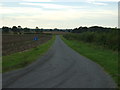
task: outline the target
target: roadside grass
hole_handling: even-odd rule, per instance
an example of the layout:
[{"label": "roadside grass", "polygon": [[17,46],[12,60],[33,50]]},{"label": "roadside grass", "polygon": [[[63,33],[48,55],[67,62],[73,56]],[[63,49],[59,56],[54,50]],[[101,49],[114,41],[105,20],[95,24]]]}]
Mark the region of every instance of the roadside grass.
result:
[{"label": "roadside grass", "polygon": [[120,83],[118,83],[118,75],[119,77],[118,72],[118,53],[116,52],[111,51],[111,50],[100,48],[99,46],[95,46],[94,44],[85,43],[81,41],[72,40],[68,40],[62,36],[61,35],[62,40],[69,46],[76,51],[82,55],[92,60],[102,66],[105,71],[111,75],[114,80],[118,85],[119,87],[120,85]]},{"label": "roadside grass", "polygon": [[44,55],[45,51],[46,53],[50,47],[53,43],[55,39],[55,35],[53,35],[52,39],[45,43],[35,48],[32,48],[27,51],[23,52],[20,52],[6,56],[3,56],[2,59],[2,71],[3,73],[6,72],[14,70],[25,67],[26,66],[30,64],[36,60],[43,55]]},{"label": "roadside grass", "polygon": [[0,73],[2,73],[2,56],[0,56]]}]

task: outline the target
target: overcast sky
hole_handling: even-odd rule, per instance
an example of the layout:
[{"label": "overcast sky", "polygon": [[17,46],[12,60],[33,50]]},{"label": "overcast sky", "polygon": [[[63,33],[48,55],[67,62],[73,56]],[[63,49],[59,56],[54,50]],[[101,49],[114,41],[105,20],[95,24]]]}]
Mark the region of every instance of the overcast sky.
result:
[{"label": "overcast sky", "polygon": [[37,26],[40,28],[63,28],[65,29],[70,28],[74,28],[82,26],[95,26],[95,25],[107,27],[118,27],[118,0],[77,0],[1,0],[0,3],[0,27],[4,26],[8,26],[10,27],[19,25],[23,27],[35,28]]}]

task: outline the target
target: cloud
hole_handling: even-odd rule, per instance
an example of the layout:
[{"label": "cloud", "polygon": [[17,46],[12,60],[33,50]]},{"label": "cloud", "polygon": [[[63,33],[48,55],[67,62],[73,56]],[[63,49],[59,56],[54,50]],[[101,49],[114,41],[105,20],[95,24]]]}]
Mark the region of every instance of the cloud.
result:
[{"label": "cloud", "polygon": [[51,4],[41,3],[19,3],[25,5],[40,6],[44,8],[49,8],[50,9],[51,8],[58,9],[62,8],[61,9],[65,8],[69,8],[69,6],[59,5],[55,4]]},{"label": "cloud", "polygon": [[97,5],[109,5],[106,3],[111,2],[119,2],[119,0],[24,0],[22,1],[29,2],[82,2],[89,3]]},{"label": "cloud", "polygon": [[109,4],[101,2],[100,2],[88,1],[87,3],[98,5],[103,5],[104,6]]},{"label": "cloud", "polygon": [[[27,13],[25,14],[33,13],[37,13],[41,11],[42,9],[41,8],[27,7],[21,7],[23,8],[19,7],[0,7],[0,13],[2,14],[6,14],[7,15],[12,14],[13,15],[19,13],[17,14]],[[31,11],[32,11],[32,12],[31,13]]]},{"label": "cloud", "polygon": [[[72,8],[72,7],[65,10],[64,9],[62,10],[45,10],[41,8],[35,7],[21,7],[23,8],[19,7],[0,7],[0,10],[1,14],[5,14],[2,16],[8,18],[6,17],[20,19],[25,19],[38,20],[42,20],[63,21],[71,20],[83,18],[97,18],[102,17],[106,16],[104,17],[111,15],[109,16],[114,16],[118,17],[116,16],[117,14],[117,9],[116,11],[110,10],[99,10],[93,9],[95,10],[91,9],[93,10],[89,9],[91,10],[87,9],[85,10]],[[53,4],[54,7],[51,6],[52,8],[61,8],[61,6],[57,5],[59,6],[55,7],[57,6]],[[48,6],[43,4],[42,4],[44,6]],[[62,6],[65,8],[67,7]],[[47,8],[49,7],[44,7]]]},{"label": "cloud", "polygon": [[84,8],[86,7],[80,6],[75,6],[61,5],[55,4],[41,3],[19,3],[22,5],[27,5],[36,6],[40,6],[44,8],[51,9],[77,9]]},{"label": "cloud", "polygon": [[33,2],[53,2],[53,0],[23,0],[21,1]]},{"label": "cloud", "polygon": [[106,3],[100,3],[94,2],[91,4],[100,5],[109,5]]},{"label": "cloud", "polygon": [[120,0],[106,0],[108,1],[104,0],[85,0],[86,4],[87,3],[98,5],[105,5],[103,6],[108,5],[108,2],[118,2]]},{"label": "cloud", "polygon": [[97,2],[118,2],[120,0],[24,0],[22,1],[33,2],[85,2],[83,1],[87,2],[85,1],[90,2],[94,2],[92,1]]},{"label": "cloud", "polygon": [[118,2],[120,0],[0,0],[0,2],[94,2],[92,1],[97,2]]},{"label": "cloud", "polygon": [[84,1],[91,2],[118,2],[120,0],[86,0]]},{"label": "cloud", "polygon": [[39,26],[41,29],[41,27],[44,28],[56,28],[54,27],[61,28],[59,27],[64,28],[72,28],[79,27],[81,25],[93,25],[91,24],[111,25],[112,27],[112,21],[114,24],[113,25],[117,24],[115,22],[117,17],[116,11],[105,10],[93,11],[95,10],[91,11],[87,10],[88,11],[82,11],[71,9],[70,11],[70,9],[66,11],[45,11],[43,10],[41,14],[40,11],[36,13],[30,13],[30,12],[25,14],[21,14],[17,16],[11,15],[13,16],[7,15],[9,16],[3,16],[2,22],[3,20],[3,25],[11,26],[16,25],[20,25],[24,27],[24,26],[31,27]]},{"label": "cloud", "polygon": [[[31,2],[28,1],[24,2],[20,2],[20,5],[19,5],[15,7],[9,6],[11,7],[5,6],[0,7],[0,11],[2,18],[3,19],[0,19],[3,23],[1,26],[6,25],[10,26],[17,25],[32,27],[34,27],[37,25],[41,25],[41,27],[60,27],[64,27],[64,28],[68,26],[69,27],[76,27],[79,25],[83,25],[94,24],[109,25],[114,26],[118,24],[114,23],[117,21],[117,9],[114,9],[116,8],[109,10],[111,9],[97,7],[95,8],[90,6],[86,7],[80,6],[75,6],[63,5],[52,3],[33,3],[32,0],[31,1]],[[90,3],[98,5],[104,5],[108,4],[104,1],[102,0],[86,0],[87,3]],[[110,2],[117,1],[115,0],[107,0]],[[55,10],[48,10],[50,9],[57,9]],[[54,0],[49,0],[52,1]],[[110,5],[106,6],[107,7]]]}]

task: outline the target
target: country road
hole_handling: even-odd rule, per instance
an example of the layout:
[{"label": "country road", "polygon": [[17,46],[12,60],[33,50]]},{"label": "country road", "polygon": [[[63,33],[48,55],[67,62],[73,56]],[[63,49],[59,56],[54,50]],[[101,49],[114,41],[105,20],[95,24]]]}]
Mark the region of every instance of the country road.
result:
[{"label": "country road", "polygon": [[115,88],[116,86],[116,85],[110,76],[104,71],[102,67],[90,60],[82,56],[73,50],[64,43],[59,36],[56,36],[56,39],[53,45],[47,53],[41,58],[37,60],[37,61],[23,69],[18,70],[10,72],[3,74],[3,88]]}]

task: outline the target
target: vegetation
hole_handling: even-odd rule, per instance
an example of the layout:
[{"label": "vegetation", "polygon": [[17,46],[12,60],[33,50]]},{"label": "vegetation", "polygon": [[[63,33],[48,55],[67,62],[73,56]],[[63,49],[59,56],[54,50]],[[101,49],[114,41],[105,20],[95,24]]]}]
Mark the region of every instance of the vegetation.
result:
[{"label": "vegetation", "polygon": [[80,33],[89,31],[92,32],[109,32],[115,30],[119,30],[116,28],[109,28],[98,26],[94,26],[90,27],[89,28],[87,27],[82,27],[76,28],[71,31],[74,33]]},{"label": "vegetation", "polygon": [[18,52],[25,51],[31,48],[33,48],[42,44],[46,42],[52,38],[52,35],[48,34],[50,35],[46,34],[42,34],[44,33],[40,34],[19,34],[21,35],[15,34],[6,34],[4,35],[3,33],[2,38],[2,55],[4,56],[12,54]]},{"label": "vegetation", "polygon": [[77,34],[79,33],[75,34],[71,33],[71,34],[64,35],[65,38],[71,40],[73,39],[74,40],[82,41],[88,43],[94,43],[94,44],[102,47],[103,48],[112,49],[110,50],[118,51],[119,44],[118,41],[119,43],[118,37],[119,39],[119,31],[117,30],[111,30],[113,31],[105,32],[93,32],[89,31],[81,33]]},{"label": "vegetation", "polygon": [[87,57],[99,64],[103,67],[105,71],[109,73],[118,84],[119,87],[120,85],[119,81],[118,83],[118,78],[120,74],[119,75],[118,68],[118,50],[119,46],[118,41],[118,35],[119,31],[117,30],[113,30],[108,32],[99,31],[101,32],[95,31],[96,32],[90,31],[88,31],[80,33],[74,33],[63,35],[62,39],[72,48],[76,51],[82,55]]},{"label": "vegetation", "polygon": [[44,31],[50,31],[55,32],[53,31],[57,32],[55,31],[60,32],[71,32],[72,29],[63,29],[65,30],[61,29],[56,29],[58,28],[52,29],[45,29],[41,28],[40,30],[37,26],[35,29],[26,28],[28,27],[23,28],[20,26],[16,27],[18,26],[13,26],[12,28],[10,27],[3,26],[2,29],[2,33],[5,34],[11,34],[9,33],[14,34],[29,34],[38,33],[36,34],[41,33]]},{"label": "vegetation", "polygon": [[0,73],[2,73],[2,56],[0,56]]},{"label": "vegetation", "polygon": [[[20,26],[16,27],[16,26],[11,27],[13,28],[6,27],[2,27],[2,33],[5,34],[9,33],[18,34],[24,34],[41,33],[46,31],[50,31],[50,33],[46,32],[48,35],[52,32],[54,32],[54,34],[58,33],[59,34],[63,32],[69,32],[68,34],[64,33],[62,38],[68,45],[81,54],[89,58],[104,67],[105,71],[107,71],[113,78],[117,83],[118,77],[120,75],[118,72],[118,58],[119,46],[120,46],[118,42],[120,30],[116,28],[107,28],[98,26],[86,27],[81,27],[73,29],[56,29],[58,28],[52,29],[45,29],[41,28],[40,30],[37,26],[35,29],[23,28]],[[3,56],[3,72],[9,71],[12,70],[19,68],[25,67],[27,65],[31,63],[35,60],[41,55],[48,50],[53,41],[53,39],[48,42],[39,46],[36,48],[31,49],[28,51],[12,54],[7,56]],[[32,42],[27,42],[27,43],[31,43]],[[23,45],[26,45],[26,42],[25,44]],[[18,39],[17,41],[19,42]],[[120,87],[120,82],[119,85]],[[29,57],[30,56],[32,57]]]},{"label": "vegetation", "polygon": [[22,52],[20,52],[6,56],[1,57],[3,58],[2,66],[2,70],[3,68],[2,72],[5,72],[13,70],[20,68],[22,68],[26,66],[36,60],[41,56],[49,49],[53,42],[55,38],[55,36],[53,36],[53,38],[46,43],[43,44],[37,47],[33,48],[28,51]]},{"label": "vegetation", "polygon": [[2,28],[2,33],[6,33],[4,34],[8,33],[17,34],[22,34],[26,33],[24,34],[29,33],[27,34],[32,33],[41,33],[43,31],[37,27],[34,29],[26,28],[28,27],[22,28],[21,26],[15,27],[17,26],[13,26],[12,28],[4,26]]}]

